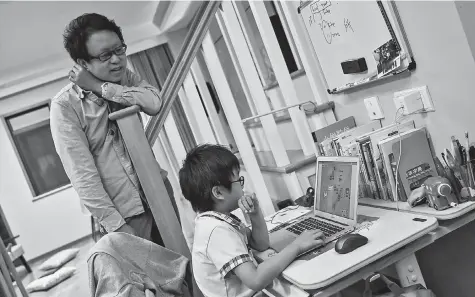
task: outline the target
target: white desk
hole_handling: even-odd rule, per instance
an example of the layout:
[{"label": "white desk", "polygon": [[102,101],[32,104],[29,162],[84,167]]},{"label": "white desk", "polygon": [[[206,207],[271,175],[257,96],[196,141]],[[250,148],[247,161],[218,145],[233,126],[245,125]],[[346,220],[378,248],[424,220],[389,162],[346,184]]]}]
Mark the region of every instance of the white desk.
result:
[{"label": "white desk", "polygon": [[436,210],[430,207],[426,204],[419,205],[415,207],[411,207],[407,202],[396,202],[377,199],[367,198],[359,198],[359,205],[363,205],[382,208],[395,210],[399,209],[401,211],[428,216],[434,217],[440,220],[451,220],[455,218],[459,217],[475,209],[475,202],[469,201],[456,205],[458,206],[453,207],[443,210]]},{"label": "white desk", "polygon": [[[336,253],[334,249],[330,249],[317,257],[307,261],[297,260],[292,263],[282,274],[284,278],[301,288],[307,290],[315,290],[329,285],[341,279],[375,261],[424,236],[424,235],[437,228],[438,224],[436,219],[432,217],[426,217],[419,215],[399,212],[363,206],[358,206],[358,213],[370,217],[378,217],[378,220],[374,221],[367,228],[357,231],[369,239],[368,243],[352,252],[344,255]],[[422,218],[426,220],[422,222],[412,220],[415,218]],[[306,212],[299,209],[300,214]],[[261,253],[260,258],[266,258]],[[289,212],[288,217],[293,217]]]}]

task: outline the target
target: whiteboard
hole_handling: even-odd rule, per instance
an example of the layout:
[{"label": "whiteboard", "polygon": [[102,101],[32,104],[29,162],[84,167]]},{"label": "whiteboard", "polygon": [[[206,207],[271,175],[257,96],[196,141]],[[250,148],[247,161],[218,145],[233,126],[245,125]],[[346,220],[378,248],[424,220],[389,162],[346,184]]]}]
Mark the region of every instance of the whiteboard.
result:
[{"label": "whiteboard", "polygon": [[[409,62],[405,54],[405,46],[401,46],[401,32],[394,32],[401,27],[392,25],[395,21],[388,11],[389,7],[383,8],[387,18],[383,14],[377,1],[329,1],[317,0],[308,2],[301,6],[300,13],[318,60],[329,90],[333,90],[371,79],[375,79],[386,74],[391,70],[406,68]],[[341,65],[343,61],[365,58],[368,70],[362,73],[344,74]],[[393,69],[381,70],[389,64],[378,63],[376,59],[381,57],[375,53],[382,49],[386,43],[387,47],[397,48],[388,61],[392,63]],[[398,67],[394,66],[396,58],[398,56]]]}]

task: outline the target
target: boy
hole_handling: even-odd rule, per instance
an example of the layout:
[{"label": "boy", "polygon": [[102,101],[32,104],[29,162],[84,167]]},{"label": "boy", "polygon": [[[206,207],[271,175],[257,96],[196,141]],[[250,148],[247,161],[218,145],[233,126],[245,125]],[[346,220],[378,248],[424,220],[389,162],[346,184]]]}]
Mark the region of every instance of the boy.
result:
[{"label": "boy", "polygon": [[[201,145],[189,152],[179,173],[180,184],[184,197],[189,200],[193,208],[198,214],[195,220],[195,230],[192,257],[193,270],[198,286],[206,297],[239,296],[252,296],[272,283],[275,278],[301,253],[322,244],[323,234],[319,231],[310,231],[302,233],[294,242],[278,254],[258,265],[254,261],[250,248],[263,251],[269,248],[269,238],[266,224],[255,195],[243,195],[244,178],[240,175],[240,165],[238,159],[226,148],[216,145]],[[252,225],[252,231],[244,226],[231,212],[239,207],[244,212],[248,214]]]}]

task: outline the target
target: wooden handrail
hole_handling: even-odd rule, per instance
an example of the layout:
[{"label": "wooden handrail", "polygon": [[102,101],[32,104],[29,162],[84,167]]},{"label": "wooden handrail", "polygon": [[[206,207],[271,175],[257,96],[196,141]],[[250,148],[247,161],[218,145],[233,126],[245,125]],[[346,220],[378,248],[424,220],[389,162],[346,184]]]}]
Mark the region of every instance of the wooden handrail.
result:
[{"label": "wooden handrail", "polygon": [[203,1],[192,22],[189,27],[190,29],[186,37],[179,54],[174,63],[160,93],[162,100],[162,106],[160,112],[155,116],[150,119],[146,126],[145,131],[146,136],[150,144],[153,145],[157,138],[171,109],[172,105],[185,78],[188,73],[192,63],[200,46],[208,30],[210,24],[220,4],[220,1]]},{"label": "wooden handrail", "polygon": [[123,118],[129,115],[137,113],[141,110],[139,106],[138,105],[134,105],[123,109],[121,109],[110,114],[109,117],[110,120],[115,121],[118,119]]}]

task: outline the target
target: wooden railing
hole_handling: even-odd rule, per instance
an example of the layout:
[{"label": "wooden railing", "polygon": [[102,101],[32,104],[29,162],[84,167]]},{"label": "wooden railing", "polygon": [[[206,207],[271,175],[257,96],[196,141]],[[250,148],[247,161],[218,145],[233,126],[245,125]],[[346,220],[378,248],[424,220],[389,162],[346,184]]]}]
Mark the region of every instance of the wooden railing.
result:
[{"label": "wooden railing", "polygon": [[[166,247],[191,259],[191,253],[186,244],[179,220],[179,215],[173,207],[175,198],[170,196],[161,177],[160,168],[151,149],[157,138],[171,109],[172,104],[177,97],[177,93],[190,69],[192,63],[205,35],[208,31],[209,25],[219,6],[220,2],[214,1],[203,1],[193,20],[180,52],[167,78],[161,91],[162,106],[159,114],[149,120],[144,133],[137,114],[141,109],[136,105],[110,114],[109,119],[116,120],[122,134],[144,192],[151,209],[154,218]],[[198,297],[202,295],[194,282],[192,296]]]},{"label": "wooden railing", "polygon": [[145,133],[150,144],[153,145],[157,138],[171,109],[173,103],[177,96],[178,91],[190,69],[191,65],[202,42],[210,24],[220,4],[220,1],[204,1],[197,12],[189,28],[190,29],[186,37],[179,54],[165,82],[160,94],[163,102],[161,110],[158,115],[151,118],[147,124]]}]

